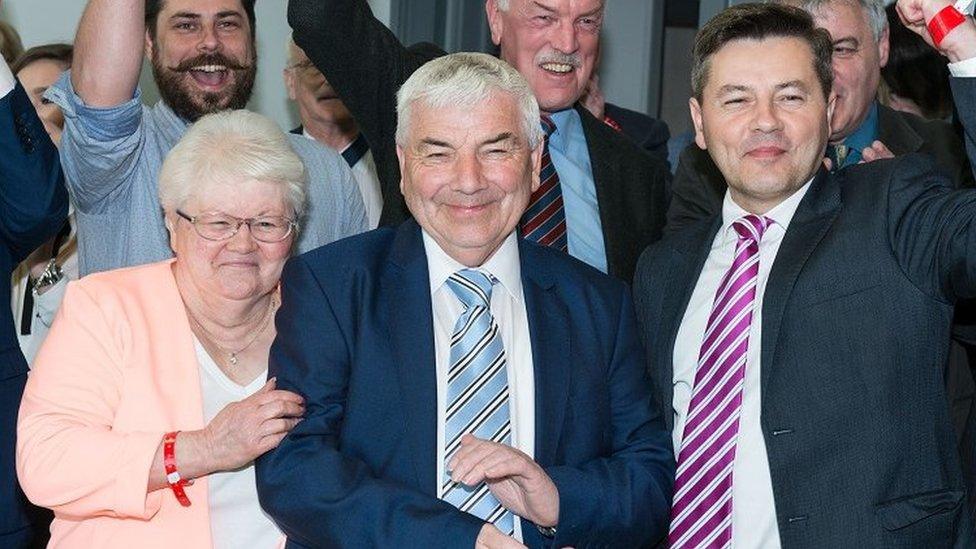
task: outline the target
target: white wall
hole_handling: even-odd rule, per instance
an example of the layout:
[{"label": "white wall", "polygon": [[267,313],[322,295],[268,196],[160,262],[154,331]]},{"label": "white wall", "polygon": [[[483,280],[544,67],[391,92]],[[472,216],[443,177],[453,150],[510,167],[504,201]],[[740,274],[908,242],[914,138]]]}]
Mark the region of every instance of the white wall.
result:
[{"label": "white wall", "polygon": [[[261,0],[256,3],[257,33],[259,60],[258,76],[250,108],[273,118],[286,130],[297,125],[297,117],[289,105],[281,74],[285,64],[287,39],[291,36],[286,19],[286,0]],[[1,0],[0,17],[9,22],[18,30],[26,47],[52,42],[73,42],[76,27],[85,5],[84,0]],[[389,22],[391,0],[367,0],[378,18],[385,22]],[[150,69],[145,67],[142,76],[144,95],[150,103],[158,97],[153,85]]]}]

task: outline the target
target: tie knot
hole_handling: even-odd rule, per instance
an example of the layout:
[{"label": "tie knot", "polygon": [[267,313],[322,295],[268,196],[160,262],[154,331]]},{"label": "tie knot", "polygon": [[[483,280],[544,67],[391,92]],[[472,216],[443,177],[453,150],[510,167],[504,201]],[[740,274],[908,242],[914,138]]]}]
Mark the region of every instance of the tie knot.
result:
[{"label": "tie knot", "polygon": [[556,126],[549,115],[541,115],[541,125],[545,132],[547,137],[552,135],[556,129]]},{"label": "tie knot", "polygon": [[493,276],[473,269],[463,269],[452,274],[447,280],[447,284],[467,309],[477,306],[482,306],[490,309],[490,303],[492,287],[496,280]]},{"label": "tie knot", "polygon": [[764,216],[759,216],[750,214],[742,217],[734,221],[732,225],[740,239],[748,239],[760,242],[765,231],[774,221]]}]

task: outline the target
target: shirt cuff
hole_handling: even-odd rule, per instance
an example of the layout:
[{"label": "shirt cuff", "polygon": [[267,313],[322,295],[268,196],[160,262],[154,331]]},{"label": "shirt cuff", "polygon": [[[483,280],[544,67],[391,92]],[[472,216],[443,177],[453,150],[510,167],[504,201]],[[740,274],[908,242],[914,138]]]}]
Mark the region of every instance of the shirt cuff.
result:
[{"label": "shirt cuff", "polygon": [[0,98],[4,97],[12,91],[16,85],[16,81],[12,73],[5,60],[0,55]]},{"label": "shirt cuff", "polygon": [[976,77],[976,57],[967,59],[954,63],[949,63],[948,67],[952,76],[961,78],[968,77]]}]

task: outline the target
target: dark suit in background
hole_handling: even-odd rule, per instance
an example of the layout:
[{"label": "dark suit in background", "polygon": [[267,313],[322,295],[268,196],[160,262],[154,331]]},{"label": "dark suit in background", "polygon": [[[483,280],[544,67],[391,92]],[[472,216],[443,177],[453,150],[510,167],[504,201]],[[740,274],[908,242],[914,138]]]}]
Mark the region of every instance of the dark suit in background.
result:
[{"label": "dark suit in background", "polygon": [[665,161],[668,159],[668,141],[670,137],[669,128],[664,121],[653,118],[646,114],[626,108],[607,102],[604,106],[604,114],[620,126],[621,132],[648,153]]},{"label": "dark suit in background", "polygon": [[[472,547],[484,522],[437,498],[437,387],[431,293],[427,259],[419,226],[411,219],[396,229],[383,228],[312,251],[289,262],[282,276],[282,307],[276,319],[278,335],[271,352],[269,376],[277,377],[279,388],[296,391],[306,399],[307,415],[275,450],[260,458],[256,466],[261,503],[289,537],[289,547]],[[535,381],[535,461],[545,470],[560,492],[559,530],[554,541],[545,539],[528,521],[522,520],[523,541],[530,547],[641,547],[665,535],[674,467],[669,436],[651,397],[627,286],[557,251],[520,241],[519,254]]]},{"label": "dark suit in background", "polygon": [[[35,249],[57,232],[66,217],[68,200],[64,185],[58,153],[45,130],[23,88],[19,85],[0,100],[0,282],[0,303],[10,304],[10,279],[13,269]],[[17,415],[28,369],[19,347],[10,306],[2,306],[0,310],[0,547],[9,548],[29,547],[38,532],[47,531],[42,512],[28,504],[17,482],[15,468],[15,439]]]},{"label": "dark suit in background", "polygon": [[[794,214],[769,275],[762,306],[761,371],[761,422],[772,481],[779,534],[784,547],[803,548],[840,547],[972,547],[976,540],[943,382],[954,300],[976,296],[976,190],[952,191],[953,186],[924,156],[911,155],[852,167],[831,175],[821,170]],[[635,299],[659,402],[665,411],[672,405],[673,357],[676,333],[722,220],[720,212],[672,232],[642,256],[635,281]],[[957,96],[965,99],[968,132],[976,129],[976,79],[955,80]],[[673,412],[664,417],[673,428]]]},{"label": "dark suit in background", "polygon": [[[396,124],[395,93],[414,70],[427,61],[445,53],[432,44],[421,44],[408,48],[403,46],[390,30],[373,17],[365,0],[290,0],[288,18],[296,42],[326,77],[355,118],[373,150],[384,201],[380,225],[394,225],[410,216],[399,190],[399,171],[394,142]],[[642,250],[661,236],[667,208],[667,186],[670,175],[665,161],[647,154],[629,139],[607,126],[577,104],[590,156],[605,245],[609,274],[631,281],[636,262]]]}]

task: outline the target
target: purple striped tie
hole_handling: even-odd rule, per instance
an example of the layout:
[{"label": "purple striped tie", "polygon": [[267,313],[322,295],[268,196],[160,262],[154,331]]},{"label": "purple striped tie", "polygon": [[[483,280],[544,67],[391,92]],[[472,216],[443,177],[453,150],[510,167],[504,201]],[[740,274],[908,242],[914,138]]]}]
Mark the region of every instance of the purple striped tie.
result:
[{"label": "purple striped tie", "polygon": [[721,281],[707,322],[679,452],[668,545],[673,549],[731,547],[732,521],[732,475],[735,456],[750,329],[753,314],[759,266],[759,241],[772,221],[764,217],[748,215],[733,222],[732,226],[738,235],[733,263]]}]

